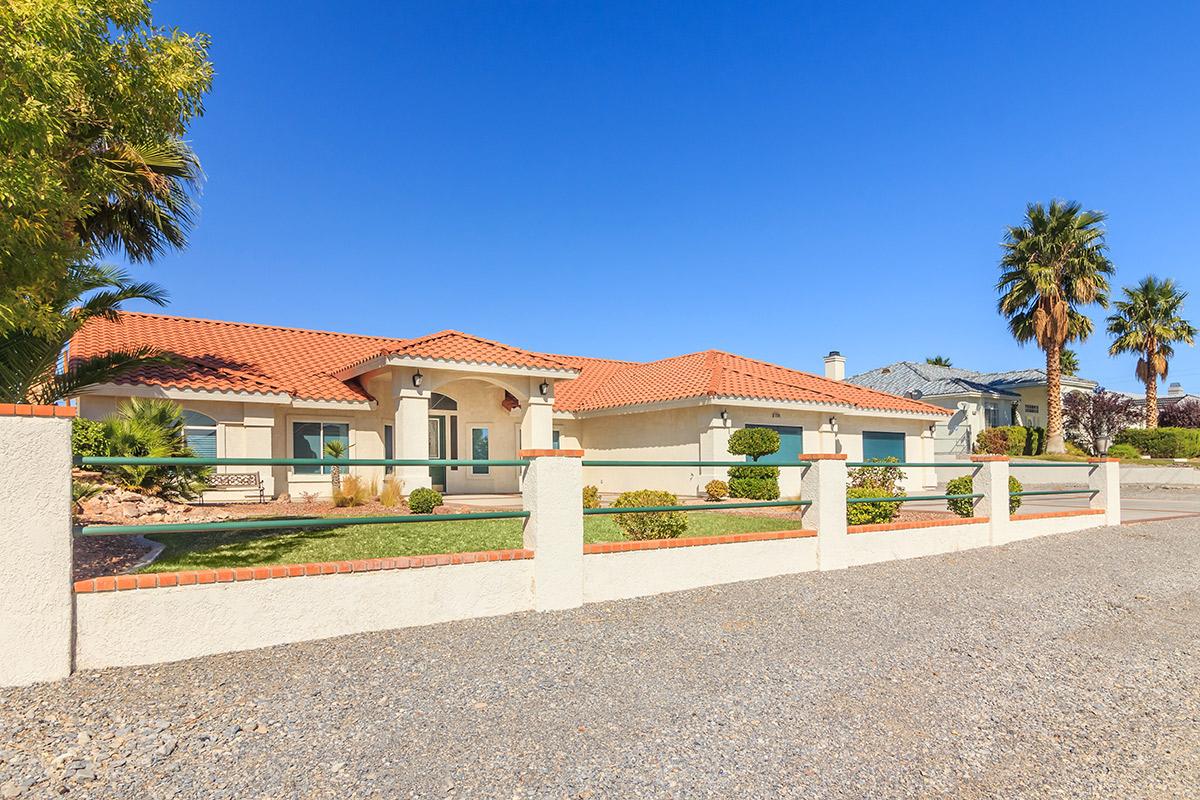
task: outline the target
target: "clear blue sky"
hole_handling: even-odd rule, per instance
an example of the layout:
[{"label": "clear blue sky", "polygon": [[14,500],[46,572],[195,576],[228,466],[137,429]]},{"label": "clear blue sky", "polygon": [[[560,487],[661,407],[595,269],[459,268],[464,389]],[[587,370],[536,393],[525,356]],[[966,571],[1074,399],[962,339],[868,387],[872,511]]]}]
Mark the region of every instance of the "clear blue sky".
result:
[{"label": "clear blue sky", "polygon": [[[1200,266],[1195,245],[1200,227],[1200,5],[1180,4],[932,3],[829,4],[498,2],[361,3],[159,0],[154,9],[159,22],[212,35],[216,77],[206,114],[190,136],[207,172],[200,222],[188,251],[138,271],[170,289],[172,313],[406,337],[451,327],[538,350],[645,360],[714,347],[818,372],[824,352],[840,349],[853,373],[895,360],[946,354],[958,365],[987,370],[1039,365],[1040,352],[1015,346],[995,310],[994,285],[1003,226],[1020,222],[1026,201],[1065,197],[1110,213],[1109,238],[1121,285],[1155,272],[1192,288],[1191,317],[1200,324]],[[1132,358],[1108,359],[1101,310],[1092,309],[1102,331],[1079,349],[1085,373],[1112,388],[1135,390]],[[1200,355],[1185,346],[1172,367],[1172,376],[1200,392]]]}]

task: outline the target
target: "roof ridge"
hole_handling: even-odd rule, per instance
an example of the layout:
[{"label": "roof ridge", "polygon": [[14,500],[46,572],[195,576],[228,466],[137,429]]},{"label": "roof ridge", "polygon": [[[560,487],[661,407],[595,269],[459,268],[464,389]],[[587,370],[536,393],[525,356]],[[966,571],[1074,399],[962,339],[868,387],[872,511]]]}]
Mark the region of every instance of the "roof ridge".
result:
[{"label": "roof ridge", "polygon": [[164,314],[159,314],[151,312],[129,311],[121,310],[118,314],[120,319],[129,316],[187,322],[195,322],[235,327],[285,331],[304,333],[313,333],[322,335],[394,342],[406,342],[411,340],[403,338],[306,328],[258,323]]}]

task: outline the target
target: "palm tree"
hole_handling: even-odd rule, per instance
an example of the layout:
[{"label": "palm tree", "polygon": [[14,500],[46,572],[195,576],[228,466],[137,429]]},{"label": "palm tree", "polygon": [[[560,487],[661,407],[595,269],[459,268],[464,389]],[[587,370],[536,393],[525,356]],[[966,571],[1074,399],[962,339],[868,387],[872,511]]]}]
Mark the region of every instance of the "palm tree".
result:
[{"label": "palm tree", "polygon": [[952,362],[948,357],[940,355],[925,358],[925,363],[929,365],[945,367],[952,367]]},{"label": "palm tree", "polygon": [[1149,275],[1134,288],[1124,288],[1124,299],[1115,302],[1116,312],[1108,318],[1108,332],[1115,337],[1109,351],[1111,356],[1123,353],[1136,353],[1140,355],[1135,370],[1137,378],[1146,385],[1146,428],[1158,427],[1157,380],[1168,376],[1168,362],[1174,355],[1173,343],[1182,342],[1193,345],[1197,329],[1179,315],[1188,293],[1179,289],[1172,279],[1161,280]]},{"label": "palm tree", "polygon": [[129,260],[148,262],[170,249],[181,249],[186,245],[188,233],[193,225],[196,206],[193,197],[200,185],[203,175],[197,155],[181,139],[170,139],[160,143],[135,145],[127,142],[98,142],[94,144],[100,155],[98,160],[117,189],[93,204],[90,214],[76,224],[76,233],[84,244],[91,245],[101,252],[124,253]]},{"label": "palm tree", "polygon": [[1115,269],[1106,254],[1102,211],[1083,211],[1079,203],[1054,200],[1046,207],[1040,204],[1029,204],[1023,225],[1008,227],[1002,247],[1005,251],[1000,263],[1002,274],[996,286],[1001,295],[998,306],[1000,313],[1009,320],[1009,329],[1020,344],[1034,340],[1046,355],[1047,393],[1047,453],[1065,453],[1060,356],[1066,342],[1085,340],[1093,331],[1093,323],[1078,307],[1095,303],[1107,308],[1109,286],[1107,278]]},{"label": "palm tree", "polygon": [[62,321],[52,333],[37,333],[27,330],[15,330],[0,336],[0,402],[50,404],[74,395],[91,386],[109,382],[141,367],[173,363],[174,358],[147,347],[112,352],[84,359],[72,359],[59,370],[62,353],[71,337],[90,320],[96,318],[116,319],[120,308],[127,301],[141,299],[161,306],[166,304],[166,294],[162,288],[152,283],[136,282],[124,271],[110,267],[78,264],[71,269],[65,281],[56,287],[52,302]]},{"label": "palm tree", "polygon": [[1062,375],[1072,377],[1077,375],[1080,368],[1077,353],[1070,349],[1064,347],[1060,354],[1059,362]]},{"label": "palm tree", "polygon": [[[338,439],[334,439],[325,443],[324,450],[324,454],[332,459],[339,459],[343,458],[346,452],[346,447],[345,443]],[[341,485],[340,468],[336,463],[330,466],[331,474],[331,484],[332,494],[336,497]]]}]

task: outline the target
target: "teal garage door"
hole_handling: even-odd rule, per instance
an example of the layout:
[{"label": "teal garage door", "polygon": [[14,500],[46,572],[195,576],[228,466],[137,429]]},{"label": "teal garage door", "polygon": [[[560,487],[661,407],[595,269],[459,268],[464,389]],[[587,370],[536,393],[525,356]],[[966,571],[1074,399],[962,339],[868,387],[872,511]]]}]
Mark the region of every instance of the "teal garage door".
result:
[{"label": "teal garage door", "polygon": [[747,425],[746,428],[769,428],[779,433],[781,443],[780,448],[776,453],[762,457],[758,463],[769,464],[794,463],[798,460],[798,456],[803,453],[803,428],[795,426],[761,425]]},{"label": "teal garage door", "polygon": [[872,432],[866,431],[862,433],[863,447],[863,461],[883,460],[891,457],[901,462],[905,462],[905,438],[903,433],[885,432]]}]

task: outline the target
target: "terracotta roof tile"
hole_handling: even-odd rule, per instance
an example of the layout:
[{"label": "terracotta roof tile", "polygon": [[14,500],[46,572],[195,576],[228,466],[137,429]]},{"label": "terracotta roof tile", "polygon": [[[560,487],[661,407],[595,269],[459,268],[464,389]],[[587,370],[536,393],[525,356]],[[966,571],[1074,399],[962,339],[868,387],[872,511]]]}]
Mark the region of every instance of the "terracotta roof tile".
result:
[{"label": "terracotta roof tile", "polygon": [[180,355],[181,365],[148,369],[121,379],[125,384],[146,383],[169,387],[259,393],[286,393],[303,399],[360,401],[371,399],[356,380],[342,381],[333,374],[386,354],[440,360],[573,371],[579,376],[556,383],[555,410],[588,411],[692,398],[724,397],[817,403],[901,412],[947,414],[945,408],[715,350],[701,352],[644,363],[536,353],[456,331],[445,331],[413,339],[397,339],[138,313],[124,313],[119,321],[93,320],[70,342],[69,354],[72,358],[147,345]]}]

